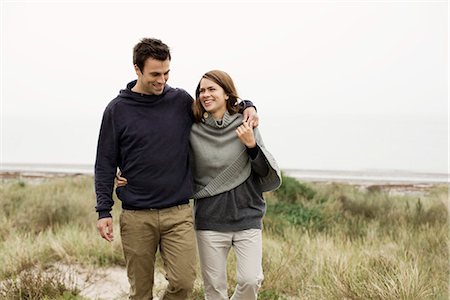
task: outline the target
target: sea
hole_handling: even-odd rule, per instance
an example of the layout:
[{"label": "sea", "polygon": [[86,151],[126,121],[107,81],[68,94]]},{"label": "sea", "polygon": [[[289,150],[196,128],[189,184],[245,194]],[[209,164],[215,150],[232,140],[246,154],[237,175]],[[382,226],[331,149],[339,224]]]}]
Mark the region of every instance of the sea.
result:
[{"label": "sea", "polygon": [[[362,183],[366,182],[393,183],[410,183],[419,184],[450,183],[450,177],[448,173],[438,173],[416,172],[400,170],[322,170],[300,169],[281,169],[285,175],[306,181],[328,181],[339,182]],[[0,173],[20,173],[25,175],[54,174],[77,174],[94,175],[94,166],[87,164],[20,164],[4,163],[0,165]]]}]

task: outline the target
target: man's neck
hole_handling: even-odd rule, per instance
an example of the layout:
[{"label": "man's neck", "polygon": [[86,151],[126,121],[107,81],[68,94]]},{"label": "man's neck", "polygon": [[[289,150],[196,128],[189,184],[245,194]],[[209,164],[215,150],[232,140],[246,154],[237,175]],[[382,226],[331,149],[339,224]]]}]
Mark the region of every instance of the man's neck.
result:
[{"label": "man's neck", "polygon": [[132,90],[133,92],[147,95],[152,95],[144,91],[139,83],[139,81],[137,81],[137,83],[131,88],[131,92]]}]

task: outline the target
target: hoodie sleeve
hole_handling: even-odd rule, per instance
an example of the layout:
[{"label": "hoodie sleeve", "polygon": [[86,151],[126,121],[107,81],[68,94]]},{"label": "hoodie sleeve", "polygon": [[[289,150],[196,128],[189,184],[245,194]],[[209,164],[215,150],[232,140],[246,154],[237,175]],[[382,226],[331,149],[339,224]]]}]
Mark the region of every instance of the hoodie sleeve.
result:
[{"label": "hoodie sleeve", "polygon": [[99,135],[95,167],[95,187],[97,203],[96,210],[99,215],[99,219],[108,217],[112,217],[110,212],[114,203],[112,196],[116,171],[118,163],[118,139],[116,135],[116,131],[114,126],[113,111],[110,104],[105,110],[102,121]]},{"label": "hoodie sleeve", "polygon": [[239,112],[242,113],[243,113],[246,108],[250,107],[254,107],[256,111],[256,106],[254,105],[252,101],[248,100],[241,100],[243,101],[239,102]]},{"label": "hoodie sleeve", "polygon": [[194,102],[194,100],[190,94],[185,91],[184,90],[186,101],[186,106],[187,112],[189,117],[193,124],[194,122],[195,124],[195,120],[192,107]]}]

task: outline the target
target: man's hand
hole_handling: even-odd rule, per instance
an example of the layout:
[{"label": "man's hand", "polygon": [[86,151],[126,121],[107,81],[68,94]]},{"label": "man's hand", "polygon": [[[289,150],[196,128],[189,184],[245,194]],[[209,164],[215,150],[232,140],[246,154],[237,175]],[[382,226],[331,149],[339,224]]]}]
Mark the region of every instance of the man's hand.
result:
[{"label": "man's hand", "polygon": [[254,148],[256,145],[256,141],[254,136],[253,129],[249,124],[248,122],[244,121],[243,124],[236,129],[236,132],[239,138],[244,145],[249,148]]},{"label": "man's hand", "polygon": [[121,174],[117,174],[116,177],[116,185],[117,187],[121,187],[127,185],[127,179],[125,177],[121,177]]},{"label": "man's hand", "polygon": [[254,128],[258,127],[259,123],[259,118],[257,114],[256,109],[253,107],[247,107],[243,112],[243,122],[247,122],[252,128]]},{"label": "man's hand", "polygon": [[97,228],[99,232],[102,237],[103,238],[109,242],[113,241],[113,227],[112,218],[110,217],[108,218],[103,218],[98,220],[97,223]]}]

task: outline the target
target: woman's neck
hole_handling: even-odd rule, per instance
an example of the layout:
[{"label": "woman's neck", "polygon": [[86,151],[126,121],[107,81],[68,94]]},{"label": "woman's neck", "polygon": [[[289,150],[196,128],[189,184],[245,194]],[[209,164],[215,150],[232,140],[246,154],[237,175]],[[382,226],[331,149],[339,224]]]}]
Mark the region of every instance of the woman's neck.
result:
[{"label": "woman's neck", "polygon": [[212,113],[212,117],[216,120],[222,120],[224,115],[225,115],[226,109],[222,110],[220,110]]}]

